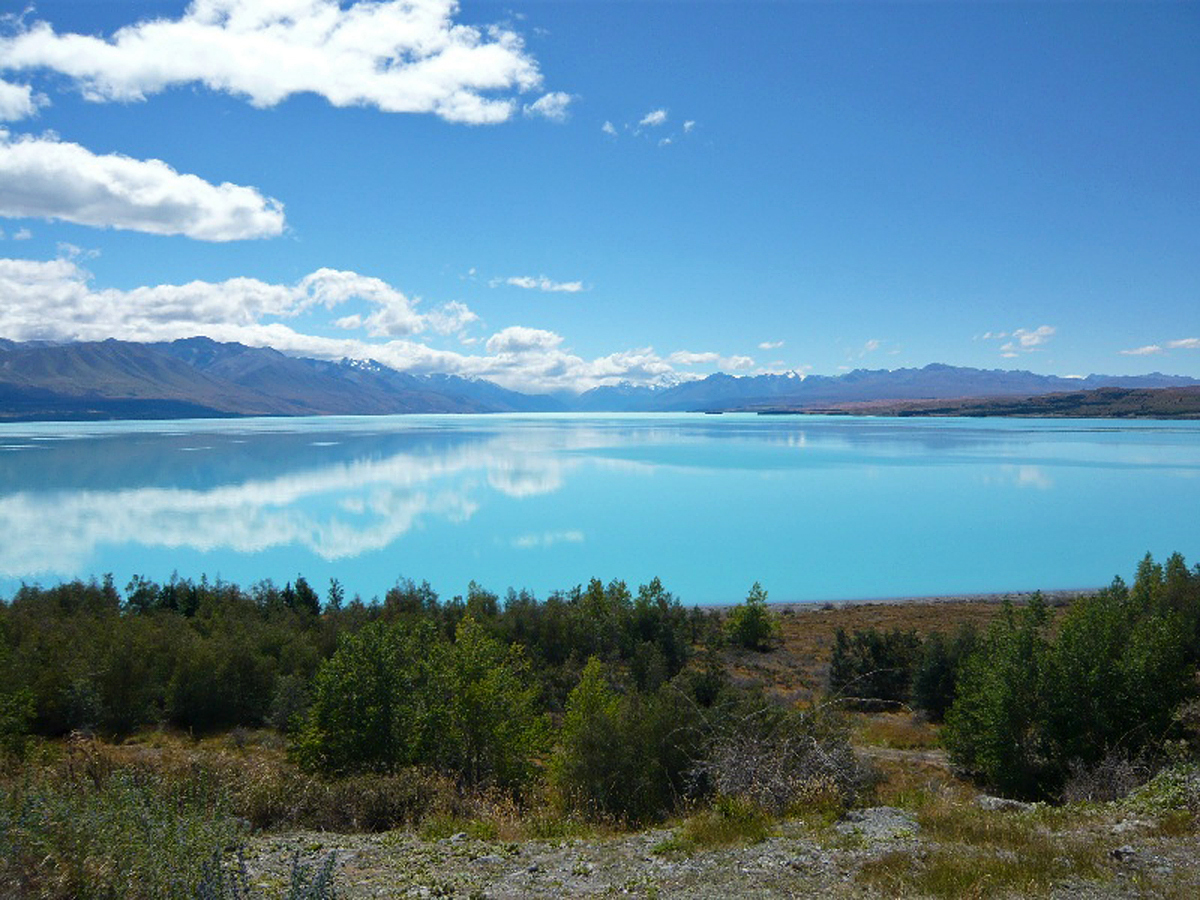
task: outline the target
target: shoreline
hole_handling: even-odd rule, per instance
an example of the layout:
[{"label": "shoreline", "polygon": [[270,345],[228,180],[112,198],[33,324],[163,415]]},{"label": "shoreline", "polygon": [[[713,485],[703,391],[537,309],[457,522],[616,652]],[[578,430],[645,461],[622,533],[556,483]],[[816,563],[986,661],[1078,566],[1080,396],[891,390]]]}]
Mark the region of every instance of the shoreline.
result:
[{"label": "shoreline", "polygon": [[[1025,603],[1035,594],[1040,593],[1049,606],[1065,605],[1078,597],[1099,592],[1101,587],[1087,588],[1044,590],[1028,590],[866,598],[858,598],[823,601],[768,601],[768,608],[778,612],[808,612],[867,606],[924,605],[940,605],[962,603],[985,604],[1001,604],[1007,599],[1018,605]],[[724,610],[733,609],[737,604],[720,604],[709,607]]]}]

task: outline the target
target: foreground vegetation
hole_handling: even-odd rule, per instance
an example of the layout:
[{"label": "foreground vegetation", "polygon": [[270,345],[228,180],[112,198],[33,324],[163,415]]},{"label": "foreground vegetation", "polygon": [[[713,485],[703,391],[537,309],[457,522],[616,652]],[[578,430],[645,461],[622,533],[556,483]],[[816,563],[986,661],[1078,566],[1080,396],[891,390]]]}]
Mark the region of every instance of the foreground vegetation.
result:
[{"label": "foreground vegetation", "polygon": [[[636,590],[598,582],[541,600],[511,591],[504,600],[474,585],[466,597],[442,601],[425,585],[401,582],[377,605],[348,602],[335,582],[322,598],[301,578],[283,588],[136,579],[122,593],[109,581],[23,588],[0,611],[0,893],[51,897],[332,896],[336,859],[384,853],[444,856],[442,866],[463,868],[457,844],[479,845],[481,858],[509,859],[520,841],[543,847],[548,872],[562,840],[585,836],[597,847],[621,848],[646,826],[656,827],[652,858],[670,859],[810,843],[856,870],[858,887],[887,894],[1037,893],[1070,879],[1110,879],[1117,865],[1099,833],[1133,816],[1146,840],[1194,835],[1198,807],[1196,669],[1200,654],[1200,571],[1174,555],[1163,566],[1144,559],[1134,579],[1062,607],[1044,603],[908,605],[777,611],[756,584],[744,604],[724,613],[685,609],[657,580]],[[311,833],[409,835],[377,845],[302,840],[276,865],[253,861],[263,836]],[[876,805],[904,810],[899,827],[856,826],[846,812]],[[1053,801],[1052,806],[979,809],[968,800],[980,788],[1008,797]],[[421,889],[452,883],[465,894],[479,887],[468,875],[444,872]],[[575,860],[562,877],[583,893],[586,864]]]}]

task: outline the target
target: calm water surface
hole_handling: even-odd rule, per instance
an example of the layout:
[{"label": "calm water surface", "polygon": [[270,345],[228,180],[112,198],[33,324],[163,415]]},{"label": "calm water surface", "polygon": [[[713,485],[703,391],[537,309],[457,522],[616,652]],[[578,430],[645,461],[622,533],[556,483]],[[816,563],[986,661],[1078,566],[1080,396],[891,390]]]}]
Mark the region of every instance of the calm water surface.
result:
[{"label": "calm water surface", "polygon": [[206,575],[248,585],[268,577],[281,584],[301,573],[322,592],[332,576],[365,599],[382,594],[400,577],[427,580],[444,596],[463,593],[471,579],[494,591],[526,587],[541,595],[595,578],[641,583],[656,575],[687,604],[738,601],[756,579],[780,602],[1099,586],[1130,572],[1141,554],[1183,551],[1191,564],[1200,561],[1200,424],[1063,420],[941,420],[672,415],[605,416],[543,415],[280,419],[0,426],[0,592],[7,598],[23,581],[45,583],[112,572],[120,587],[135,573],[159,580]]}]

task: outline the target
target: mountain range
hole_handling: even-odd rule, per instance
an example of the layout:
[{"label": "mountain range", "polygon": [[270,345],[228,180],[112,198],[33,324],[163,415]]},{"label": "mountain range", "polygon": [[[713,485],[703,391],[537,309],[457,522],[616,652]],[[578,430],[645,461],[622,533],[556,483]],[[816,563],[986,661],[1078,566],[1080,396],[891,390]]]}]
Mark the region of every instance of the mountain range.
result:
[{"label": "mountain range", "polygon": [[417,375],[400,372],[373,361],[329,361],[290,356],[275,350],[194,337],[166,343],[136,343],[113,340],[67,343],[0,341],[0,420],[223,417],[409,413],[718,411],[807,408],[854,402],[1026,396],[1113,387],[1150,389],[1195,386],[1200,380],[1170,375],[1059,377],[1021,371],[987,370],[938,364],[892,370],[855,370],[839,376],[801,376],[795,373],[736,376],[721,373],[663,388],[623,384],[596,388],[576,396],[523,394],[484,380],[443,374]]}]

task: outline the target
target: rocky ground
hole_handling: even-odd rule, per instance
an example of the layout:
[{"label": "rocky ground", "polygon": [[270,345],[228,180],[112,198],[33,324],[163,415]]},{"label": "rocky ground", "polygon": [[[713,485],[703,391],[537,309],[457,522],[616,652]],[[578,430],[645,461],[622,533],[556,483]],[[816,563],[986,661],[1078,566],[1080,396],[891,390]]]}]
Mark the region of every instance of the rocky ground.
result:
[{"label": "rocky ground", "polygon": [[[333,852],[339,898],[413,897],[528,898],[635,896],[647,898],[981,896],[1045,896],[1071,898],[1200,897],[1200,842],[1192,828],[1173,835],[1160,818],[1110,808],[1061,823],[1041,809],[989,798],[976,798],[959,834],[946,834],[945,824],[923,828],[923,815],[892,807],[854,809],[834,824],[797,818],[778,823],[772,836],[748,846],[678,850],[677,829],[659,828],[634,833],[555,840],[481,840],[462,832],[430,841],[410,832],[347,836],[319,832],[258,837],[248,848],[247,864],[252,883],[267,889],[284,885],[296,859],[313,867]],[[1023,869],[1022,853],[1049,859]],[[981,838],[992,830],[999,839]],[[942,874],[947,859],[956,863]]]}]

